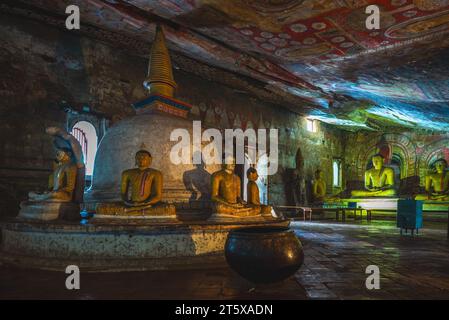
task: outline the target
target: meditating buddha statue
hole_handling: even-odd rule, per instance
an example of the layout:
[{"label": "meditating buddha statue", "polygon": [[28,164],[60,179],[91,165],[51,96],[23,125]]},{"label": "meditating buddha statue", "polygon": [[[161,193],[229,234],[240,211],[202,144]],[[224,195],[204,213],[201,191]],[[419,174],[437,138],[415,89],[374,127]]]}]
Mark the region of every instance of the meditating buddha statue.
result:
[{"label": "meditating buddha statue", "polygon": [[354,197],[382,197],[395,196],[397,191],[394,188],[394,172],[392,168],[386,167],[384,165],[384,158],[381,154],[377,154],[372,157],[373,168],[366,171],[365,174],[365,190],[355,190],[350,193]]},{"label": "meditating buddha statue", "polygon": [[80,219],[80,203],[82,202],[84,189],[84,176],[85,170],[81,147],[75,137],[74,137],[61,128],[53,127],[48,127],[45,132],[52,136],[54,145],[56,149],[56,158],[53,167],[52,173],[49,177],[48,190],[43,192],[29,192],[27,201],[23,201],[20,205],[21,209],[18,217],[45,220],[51,220],[59,218],[74,220]]},{"label": "meditating buddha statue", "polygon": [[438,159],[435,163],[435,172],[428,174],[425,178],[425,194],[420,194],[415,197],[416,200],[422,200],[445,201],[449,201],[449,172],[446,171],[448,165],[445,159]]},{"label": "meditating buddha statue", "polygon": [[325,200],[326,196],[326,183],[323,176],[323,172],[319,169],[318,168],[315,172],[315,178],[313,182],[312,187],[313,202],[317,203],[322,202]]},{"label": "meditating buddha statue", "polygon": [[155,169],[151,168],[152,156],[147,150],[141,150],[136,153],[135,158],[137,168],[126,170],[122,173],[121,184],[121,194],[122,202],[104,203],[97,204],[96,211],[96,215],[117,216],[172,216],[176,215],[176,211],[174,205],[165,204],[161,202],[162,198],[163,177],[161,172]]},{"label": "meditating buddha statue", "polygon": [[53,171],[49,178],[49,190],[42,193],[31,191],[28,195],[29,201],[50,201],[67,202],[72,201],[76,183],[77,171],[77,166],[72,160],[72,152],[68,149],[59,149],[56,153],[56,161],[54,165]]},{"label": "meditating buddha statue", "polygon": [[233,217],[237,218],[240,217],[254,216],[260,214],[260,207],[247,205],[241,198],[241,185],[240,178],[234,174],[235,166],[235,158],[231,157],[227,157],[220,171],[214,173],[211,178],[211,182],[212,188],[211,192],[212,210],[214,216]]},{"label": "meditating buddha statue", "polygon": [[248,180],[247,187],[247,205],[255,207],[260,207],[260,213],[265,216],[272,216],[272,207],[267,205],[260,204],[260,199],[259,188],[256,182],[259,177],[256,169],[252,167],[247,170],[247,176]]}]

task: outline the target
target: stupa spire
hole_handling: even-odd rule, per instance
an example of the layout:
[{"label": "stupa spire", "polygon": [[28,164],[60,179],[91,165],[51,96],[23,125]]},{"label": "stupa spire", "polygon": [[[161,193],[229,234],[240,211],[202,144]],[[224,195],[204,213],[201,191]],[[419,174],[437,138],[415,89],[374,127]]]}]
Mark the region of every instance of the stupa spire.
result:
[{"label": "stupa spire", "polygon": [[148,75],[143,85],[148,89],[151,95],[157,94],[158,95],[162,95],[168,97],[173,97],[174,91],[177,86],[173,76],[172,66],[169,53],[165,41],[165,37],[162,28],[157,24],[154,41],[151,49]]}]

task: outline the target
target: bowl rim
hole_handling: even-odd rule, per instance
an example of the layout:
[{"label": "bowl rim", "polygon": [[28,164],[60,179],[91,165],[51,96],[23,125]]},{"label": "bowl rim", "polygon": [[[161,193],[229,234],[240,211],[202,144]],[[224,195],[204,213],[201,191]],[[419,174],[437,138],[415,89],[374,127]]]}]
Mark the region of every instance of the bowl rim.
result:
[{"label": "bowl rim", "polygon": [[251,227],[240,227],[229,231],[228,237],[233,236],[258,238],[263,237],[282,236],[286,236],[294,233],[293,229],[289,227],[283,226],[253,226]]}]

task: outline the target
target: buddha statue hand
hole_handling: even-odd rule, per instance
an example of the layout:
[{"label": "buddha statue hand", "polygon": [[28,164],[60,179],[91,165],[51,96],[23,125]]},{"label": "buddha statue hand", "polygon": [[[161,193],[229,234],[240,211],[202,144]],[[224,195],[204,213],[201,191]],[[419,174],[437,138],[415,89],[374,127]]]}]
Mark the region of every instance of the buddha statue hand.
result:
[{"label": "buddha statue hand", "polygon": [[238,198],[237,201],[236,205],[240,207],[244,207],[247,206],[247,202],[240,198]]},{"label": "buddha statue hand", "polygon": [[71,198],[71,194],[67,192],[60,190],[62,191],[55,191],[39,193],[35,192],[29,192],[28,195],[28,199],[31,201],[45,201],[68,202],[72,200]]},{"label": "buddha statue hand", "polygon": [[44,194],[46,193],[44,192],[40,193],[38,192],[30,191],[28,194],[28,198],[31,200],[33,200],[43,195]]}]

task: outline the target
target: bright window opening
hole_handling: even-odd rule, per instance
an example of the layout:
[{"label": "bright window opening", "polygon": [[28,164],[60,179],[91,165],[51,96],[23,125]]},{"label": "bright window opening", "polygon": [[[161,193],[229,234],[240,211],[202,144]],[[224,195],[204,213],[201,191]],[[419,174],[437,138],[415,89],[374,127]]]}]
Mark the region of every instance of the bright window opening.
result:
[{"label": "bright window opening", "polygon": [[333,162],[333,186],[336,187],[341,187],[341,161],[337,159],[334,159]]},{"label": "bright window opening", "polygon": [[86,121],[78,121],[73,127],[71,133],[80,143],[82,148],[86,170],[86,178],[92,176],[93,172],[95,156],[97,151],[97,145],[98,139],[96,131],[94,126],[90,123]]},{"label": "bright window opening", "polygon": [[316,131],[317,133],[317,127],[316,120],[312,119],[306,119],[306,123],[307,131],[315,133]]}]

